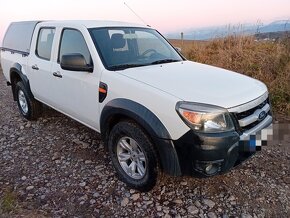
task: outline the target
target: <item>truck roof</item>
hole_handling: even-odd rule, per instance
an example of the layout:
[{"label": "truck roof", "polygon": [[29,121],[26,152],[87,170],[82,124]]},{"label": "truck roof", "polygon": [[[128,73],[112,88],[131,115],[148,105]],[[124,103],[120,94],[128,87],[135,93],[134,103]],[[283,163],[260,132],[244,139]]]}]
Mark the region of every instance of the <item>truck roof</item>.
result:
[{"label": "truck roof", "polygon": [[109,27],[147,27],[147,26],[140,24],[132,23],[117,21],[99,20],[61,20],[59,21],[39,21],[39,22],[48,24],[49,25],[63,26],[71,24],[75,24],[84,26],[87,28]]}]

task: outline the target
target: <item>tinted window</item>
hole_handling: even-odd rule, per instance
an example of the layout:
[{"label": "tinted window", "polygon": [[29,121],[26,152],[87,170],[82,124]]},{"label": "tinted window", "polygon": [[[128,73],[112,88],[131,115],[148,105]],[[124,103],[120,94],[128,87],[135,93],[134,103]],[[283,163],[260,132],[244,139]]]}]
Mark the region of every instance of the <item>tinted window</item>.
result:
[{"label": "tinted window", "polygon": [[157,64],[175,62],[184,60],[176,51],[158,32],[152,29],[128,27],[109,27],[107,28],[97,28],[89,30],[92,38],[104,64],[105,67],[109,70],[121,70],[133,67],[138,67]]},{"label": "tinted window", "polygon": [[3,47],[19,51],[26,52],[30,52],[31,41],[35,27],[38,22],[39,21],[24,21],[22,22],[15,22],[11,23],[7,31],[3,40]]},{"label": "tinted window", "polygon": [[160,43],[160,39],[155,35],[151,33],[144,31],[135,31],[139,52],[140,55],[143,54],[153,48],[157,53],[162,54],[167,57],[171,57],[171,50],[168,49],[166,44],[164,43]]},{"label": "tinted window", "polygon": [[36,53],[39,57],[48,60],[50,60],[52,48],[52,45],[55,32],[55,29],[51,28],[41,28],[39,32],[37,44]]},{"label": "tinted window", "polygon": [[70,29],[65,29],[63,32],[61,42],[58,60],[58,62],[60,62],[62,55],[69,54],[77,53],[83,55],[87,63],[87,64],[91,64],[91,57],[87,46],[85,40],[83,36],[79,31]]}]

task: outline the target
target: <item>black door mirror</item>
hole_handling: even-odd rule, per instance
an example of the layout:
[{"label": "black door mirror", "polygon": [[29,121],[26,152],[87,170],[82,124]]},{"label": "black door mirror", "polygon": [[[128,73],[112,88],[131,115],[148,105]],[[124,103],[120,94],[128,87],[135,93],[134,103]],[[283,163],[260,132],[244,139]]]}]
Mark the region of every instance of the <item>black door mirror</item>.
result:
[{"label": "black door mirror", "polygon": [[82,71],[93,72],[93,66],[88,64],[87,63],[83,55],[82,55],[78,53],[74,53],[72,54],[68,54],[62,55],[60,64],[62,69],[66,70],[75,71]]},{"label": "black door mirror", "polygon": [[179,52],[180,54],[182,51],[183,50],[179,47],[175,47],[175,50]]}]

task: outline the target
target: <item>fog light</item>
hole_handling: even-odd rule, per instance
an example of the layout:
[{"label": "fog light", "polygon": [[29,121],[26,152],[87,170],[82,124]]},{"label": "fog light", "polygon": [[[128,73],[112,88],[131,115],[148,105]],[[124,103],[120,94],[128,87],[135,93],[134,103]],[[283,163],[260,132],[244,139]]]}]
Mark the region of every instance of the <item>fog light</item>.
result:
[{"label": "fog light", "polygon": [[210,164],[206,167],[205,171],[208,173],[212,168],[214,166],[211,164]]},{"label": "fog light", "polygon": [[221,171],[221,167],[223,160],[217,160],[215,161],[196,161],[195,164],[195,170],[205,175],[210,176],[214,175],[220,172]]},{"label": "fog light", "polygon": [[215,174],[218,170],[218,168],[217,164],[209,164],[205,169],[206,174],[211,175]]}]

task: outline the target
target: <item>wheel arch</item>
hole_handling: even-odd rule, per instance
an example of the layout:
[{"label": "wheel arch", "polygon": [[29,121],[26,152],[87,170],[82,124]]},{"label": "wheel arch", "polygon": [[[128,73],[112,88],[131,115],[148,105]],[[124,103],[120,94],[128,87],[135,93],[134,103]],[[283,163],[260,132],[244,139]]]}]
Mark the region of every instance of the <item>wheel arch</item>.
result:
[{"label": "wheel arch", "polygon": [[29,95],[32,97],[34,97],[31,91],[29,81],[27,77],[27,76],[22,73],[22,66],[18,63],[14,63],[10,69],[10,82],[12,87],[13,99],[16,100],[16,96],[15,89],[17,82],[22,81],[24,85],[27,90]]},{"label": "wheel arch", "polygon": [[170,135],[166,128],[154,113],[144,106],[138,103],[128,99],[121,98],[115,99],[107,103],[103,109],[100,118],[100,124],[101,136],[105,144],[107,143],[108,137],[111,130],[115,124],[122,120],[127,119],[133,120],[135,122],[144,130],[151,139],[158,153],[162,169],[167,173],[171,175],[177,176],[181,174],[178,157],[173,143]]}]

